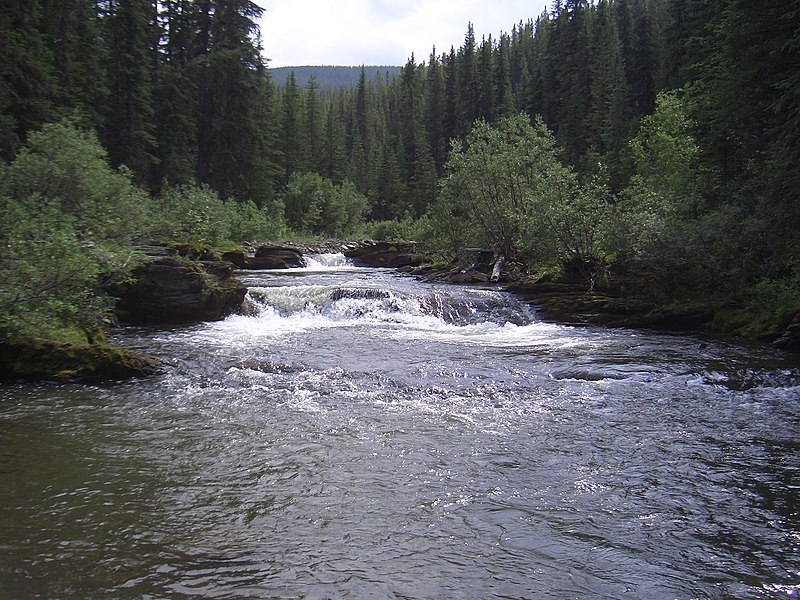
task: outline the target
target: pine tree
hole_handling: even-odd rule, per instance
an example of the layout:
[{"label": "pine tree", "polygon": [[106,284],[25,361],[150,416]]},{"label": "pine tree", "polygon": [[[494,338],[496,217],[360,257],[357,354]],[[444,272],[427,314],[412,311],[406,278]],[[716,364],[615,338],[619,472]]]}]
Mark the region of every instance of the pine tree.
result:
[{"label": "pine tree", "polygon": [[496,78],[496,71],[494,61],[494,45],[491,36],[483,39],[477,52],[477,59],[476,63],[478,87],[477,90],[478,116],[490,122],[494,121],[496,117],[497,83]]},{"label": "pine tree", "polygon": [[221,196],[253,201],[260,206],[272,198],[272,181],[277,168],[272,161],[269,141],[274,132],[267,131],[269,87],[260,44],[257,20],[264,10],[250,0],[203,0],[196,3],[197,11],[196,61],[199,65],[198,116],[198,180],[211,185]]},{"label": "pine tree", "polygon": [[320,173],[323,162],[322,149],[322,119],[317,91],[318,87],[316,78],[312,75],[307,84],[305,92],[305,102],[303,123],[304,141],[304,170]]},{"label": "pine tree", "polygon": [[495,71],[494,75],[496,95],[495,104],[496,118],[502,118],[507,116],[511,116],[516,112],[511,77],[511,43],[509,35],[503,34],[500,37],[496,52],[497,56],[495,63]]},{"label": "pine tree", "polygon": [[449,143],[445,130],[445,85],[444,72],[434,47],[430,56],[426,73],[425,90],[426,100],[426,128],[428,135],[428,143],[436,167],[437,173],[441,173],[445,162]]},{"label": "pine tree", "polygon": [[105,108],[109,100],[108,77],[106,70],[108,49],[103,34],[101,3],[96,0],[42,0],[42,28],[52,53],[53,65],[57,88],[54,95],[54,101],[60,112],[78,112],[87,120],[87,124],[97,130],[102,130]]},{"label": "pine tree", "polygon": [[189,184],[195,182],[198,157],[198,85],[199,65],[193,61],[195,50],[193,46],[195,15],[192,4],[189,0],[169,0],[162,3],[161,19],[163,23],[164,33],[156,85],[158,101],[155,105],[157,128],[158,152],[158,184]]},{"label": "pine tree", "polygon": [[555,47],[557,53],[555,69],[559,98],[554,126],[557,138],[565,148],[568,161],[576,166],[585,155],[587,148],[585,135],[589,110],[590,92],[589,11],[587,0],[567,0],[555,23],[556,28]]},{"label": "pine tree", "polygon": [[125,165],[131,169],[139,183],[151,183],[155,175],[156,159],[155,116],[153,105],[154,69],[158,59],[153,42],[159,36],[155,33],[156,17],[152,3],[148,0],[117,0],[107,20],[107,29],[109,40],[108,65],[110,95],[102,138],[113,164]]},{"label": "pine tree", "polygon": [[463,137],[471,128],[473,123],[480,115],[479,98],[476,92],[479,88],[479,83],[476,54],[476,44],[473,25],[469,23],[464,44],[459,50],[456,56],[456,82],[455,99],[456,121],[455,134],[459,137]]},{"label": "pine tree", "polygon": [[596,14],[593,20],[591,78],[591,107],[588,119],[588,133],[590,150],[596,156],[604,159],[605,164],[616,164],[619,153],[629,137],[629,107],[624,65],[621,50],[621,46],[613,13],[613,5],[606,0],[600,0],[596,7]]},{"label": "pine tree", "polygon": [[50,99],[54,94],[54,85],[52,69],[52,56],[39,27],[40,20],[42,16],[40,3],[35,0],[6,0],[0,12],[0,160],[10,160],[21,145],[27,132],[45,122],[53,114]]},{"label": "pine tree", "polygon": [[294,171],[303,170],[304,162],[304,149],[303,142],[304,132],[302,120],[301,92],[297,86],[294,72],[291,72],[282,92],[281,151],[281,185],[287,185]]},{"label": "pine tree", "polygon": [[330,106],[326,112],[324,134],[322,144],[322,153],[319,173],[339,185],[345,178],[346,160],[346,148],[344,130],[341,113],[335,103]]}]

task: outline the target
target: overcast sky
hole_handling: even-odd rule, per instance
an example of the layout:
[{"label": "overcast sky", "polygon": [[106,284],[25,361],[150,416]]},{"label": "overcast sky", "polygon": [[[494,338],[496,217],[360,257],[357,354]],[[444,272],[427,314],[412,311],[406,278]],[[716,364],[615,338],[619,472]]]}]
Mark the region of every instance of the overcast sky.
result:
[{"label": "overcast sky", "polygon": [[501,32],[510,32],[514,24],[538,17],[550,2],[543,0],[255,0],[265,11],[261,23],[264,51],[271,67],[318,65],[404,65],[413,52],[417,63],[427,60],[435,43],[438,56],[462,45],[469,21],[473,23],[477,41],[488,35],[495,37]]}]

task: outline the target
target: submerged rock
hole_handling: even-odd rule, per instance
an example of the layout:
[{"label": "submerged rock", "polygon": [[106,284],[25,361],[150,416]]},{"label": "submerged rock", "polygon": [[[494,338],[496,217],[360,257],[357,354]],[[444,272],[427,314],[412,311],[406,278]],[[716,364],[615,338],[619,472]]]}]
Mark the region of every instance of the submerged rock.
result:
[{"label": "submerged rock", "polygon": [[121,380],[155,374],[162,370],[161,363],[151,358],[139,355],[131,351],[102,344],[85,344],[62,342],[39,338],[8,340],[0,342],[0,378],[10,380],[19,379],[82,380]]},{"label": "submerged rock", "polygon": [[116,313],[120,321],[139,323],[164,323],[218,320],[239,309],[248,290],[239,280],[233,277],[234,264],[223,261],[203,261],[196,263],[169,257],[156,257],[134,271],[132,281],[115,285],[108,293],[118,298]]}]

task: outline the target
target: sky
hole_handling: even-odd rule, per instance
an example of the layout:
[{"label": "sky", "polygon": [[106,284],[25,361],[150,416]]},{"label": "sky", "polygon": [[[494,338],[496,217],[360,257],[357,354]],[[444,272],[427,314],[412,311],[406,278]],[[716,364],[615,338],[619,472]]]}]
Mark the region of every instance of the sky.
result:
[{"label": "sky", "polygon": [[510,32],[514,24],[538,17],[551,2],[545,0],[255,0],[265,11],[260,23],[265,54],[271,67],[322,65],[405,65],[413,52],[417,64],[427,60],[435,44],[437,56],[449,51],[451,46],[457,49],[463,44],[468,25],[472,21],[477,42],[484,36],[497,37],[500,32]]}]

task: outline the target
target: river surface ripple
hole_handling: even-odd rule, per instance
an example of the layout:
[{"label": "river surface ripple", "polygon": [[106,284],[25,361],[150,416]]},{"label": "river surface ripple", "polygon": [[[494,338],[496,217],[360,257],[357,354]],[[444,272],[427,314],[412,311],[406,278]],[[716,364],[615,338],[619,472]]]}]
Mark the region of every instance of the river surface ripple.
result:
[{"label": "river surface ripple", "polygon": [[606,598],[610,599],[793,598],[800,596],[800,370],[795,356],[723,341],[622,330],[568,327],[540,322],[528,307],[497,291],[425,284],[389,271],[351,268],[338,256],[318,256],[307,269],[242,274],[250,289],[248,315],[175,329],[131,328],[116,333],[113,342],[158,356],[171,365],[168,374],[117,385],[8,385],[0,387],[0,598]]}]

